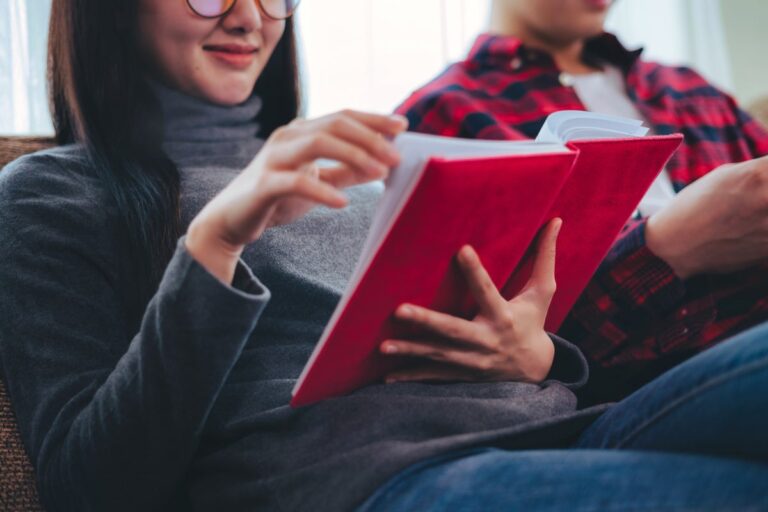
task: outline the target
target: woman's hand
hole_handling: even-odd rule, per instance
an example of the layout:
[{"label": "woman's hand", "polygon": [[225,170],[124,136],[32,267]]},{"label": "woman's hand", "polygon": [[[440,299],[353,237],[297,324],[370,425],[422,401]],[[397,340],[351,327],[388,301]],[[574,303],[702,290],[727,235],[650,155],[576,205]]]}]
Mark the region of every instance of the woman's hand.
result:
[{"label": "woman's hand", "polygon": [[[315,120],[297,120],[275,131],[251,164],[206,206],[191,223],[186,240],[187,249],[194,258],[221,281],[231,283],[238,260],[245,246],[259,238],[267,227],[293,222],[317,204],[332,208],[343,208],[348,203],[341,189],[349,186],[385,178],[390,168],[398,164],[399,156],[386,137],[393,137],[407,128],[407,121],[399,116],[384,116],[351,111],[345,111]],[[340,162],[337,167],[320,169],[314,164],[319,158]]]},{"label": "woman's hand", "polygon": [[544,381],[552,368],[554,356],[554,344],[543,328],[550,303],[555,291],[554,269],[557,237],[562,223],[561,219],[555,219],[547,225],[538,242],[536,258],[531,278],[519,295],[508,302],[500,295],[473,249],[467,245],[458,253],[458,260],[473,295],[479,306],[479,312],[473,320],[467,320],[405,303],[396,312],[396,317],[432,331],[445,339],[444,343],[401,340],[386,340],[381,345],[381,351],[385,354],[416,357],[425,360],[423,365],[386,376],[386,382],[421,381],[517,381],[537,383]]}]

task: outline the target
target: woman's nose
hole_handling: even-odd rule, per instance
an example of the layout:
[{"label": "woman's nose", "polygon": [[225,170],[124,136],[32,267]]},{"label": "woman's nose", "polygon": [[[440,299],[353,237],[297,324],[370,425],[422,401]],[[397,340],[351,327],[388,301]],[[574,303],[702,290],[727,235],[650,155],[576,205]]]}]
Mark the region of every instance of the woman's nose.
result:
[{"label": "woman's nose", "polygon": [[262,14],[257,0],[238,0],[230,12],[226,15],[222,21],[222,26],[228,31],[233,31],[245,33],[249,33],[262,28],[263,22]]}]

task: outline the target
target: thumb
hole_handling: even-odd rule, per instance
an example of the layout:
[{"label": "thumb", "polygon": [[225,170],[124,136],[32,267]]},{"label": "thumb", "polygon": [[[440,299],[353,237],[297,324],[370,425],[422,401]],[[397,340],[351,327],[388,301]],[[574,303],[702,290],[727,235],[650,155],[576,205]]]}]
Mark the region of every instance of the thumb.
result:
[{"label": "thumb", "polygon": [[537,242],[534,262],[531,276],[523,291],[536,293],[548,306],[556,289],[555,273],[556,253],[556,245],[558,236],[562,226],[562,219],[556,218],[551,221],[546,225]]}]

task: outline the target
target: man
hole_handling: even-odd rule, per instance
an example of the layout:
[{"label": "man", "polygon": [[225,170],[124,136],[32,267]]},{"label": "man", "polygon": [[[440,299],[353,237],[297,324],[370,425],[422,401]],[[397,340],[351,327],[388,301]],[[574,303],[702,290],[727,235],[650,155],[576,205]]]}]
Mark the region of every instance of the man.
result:
[{"label": "man", "polygon": [[639,217],[629,222],[559,332],[580,345],[592,362],[594,379],[583,397],[589,401],[618,399],[665,370],[725,338],[768,319],[768,158],[768,133],[738,108],[733,98],[723,94],[690,69],[670,67],[643,61],[639,51],[629,51],[602,28],[612,0],[494,0],[490,34],[479,36],[466,61],[455,64],[410,97],[397,111],[407,116],[413,131],[458,137],[492,139],[534,138],[548,115],[558,110],[587,110],[642,119],[658,134],[683,133],[686,140],[639,207]]}]

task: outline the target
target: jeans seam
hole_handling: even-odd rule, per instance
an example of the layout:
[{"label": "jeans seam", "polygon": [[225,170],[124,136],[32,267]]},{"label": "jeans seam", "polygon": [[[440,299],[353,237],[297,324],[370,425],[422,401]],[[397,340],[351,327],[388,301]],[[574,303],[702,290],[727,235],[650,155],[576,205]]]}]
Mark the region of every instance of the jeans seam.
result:
[{"label": "jeans seam", "polygon": [[765,357],[746,366],[742,366],[731,372],[718,376],[699,385],[660,410],[628,434],[615,443],[615,448],[621,449],[634,438],[651,426],[656,423],[664,416],[668,415],[685,402],[707,390],[717,386],[733,378],[752,373],[765,368],[768,364],[768,357]]}]

